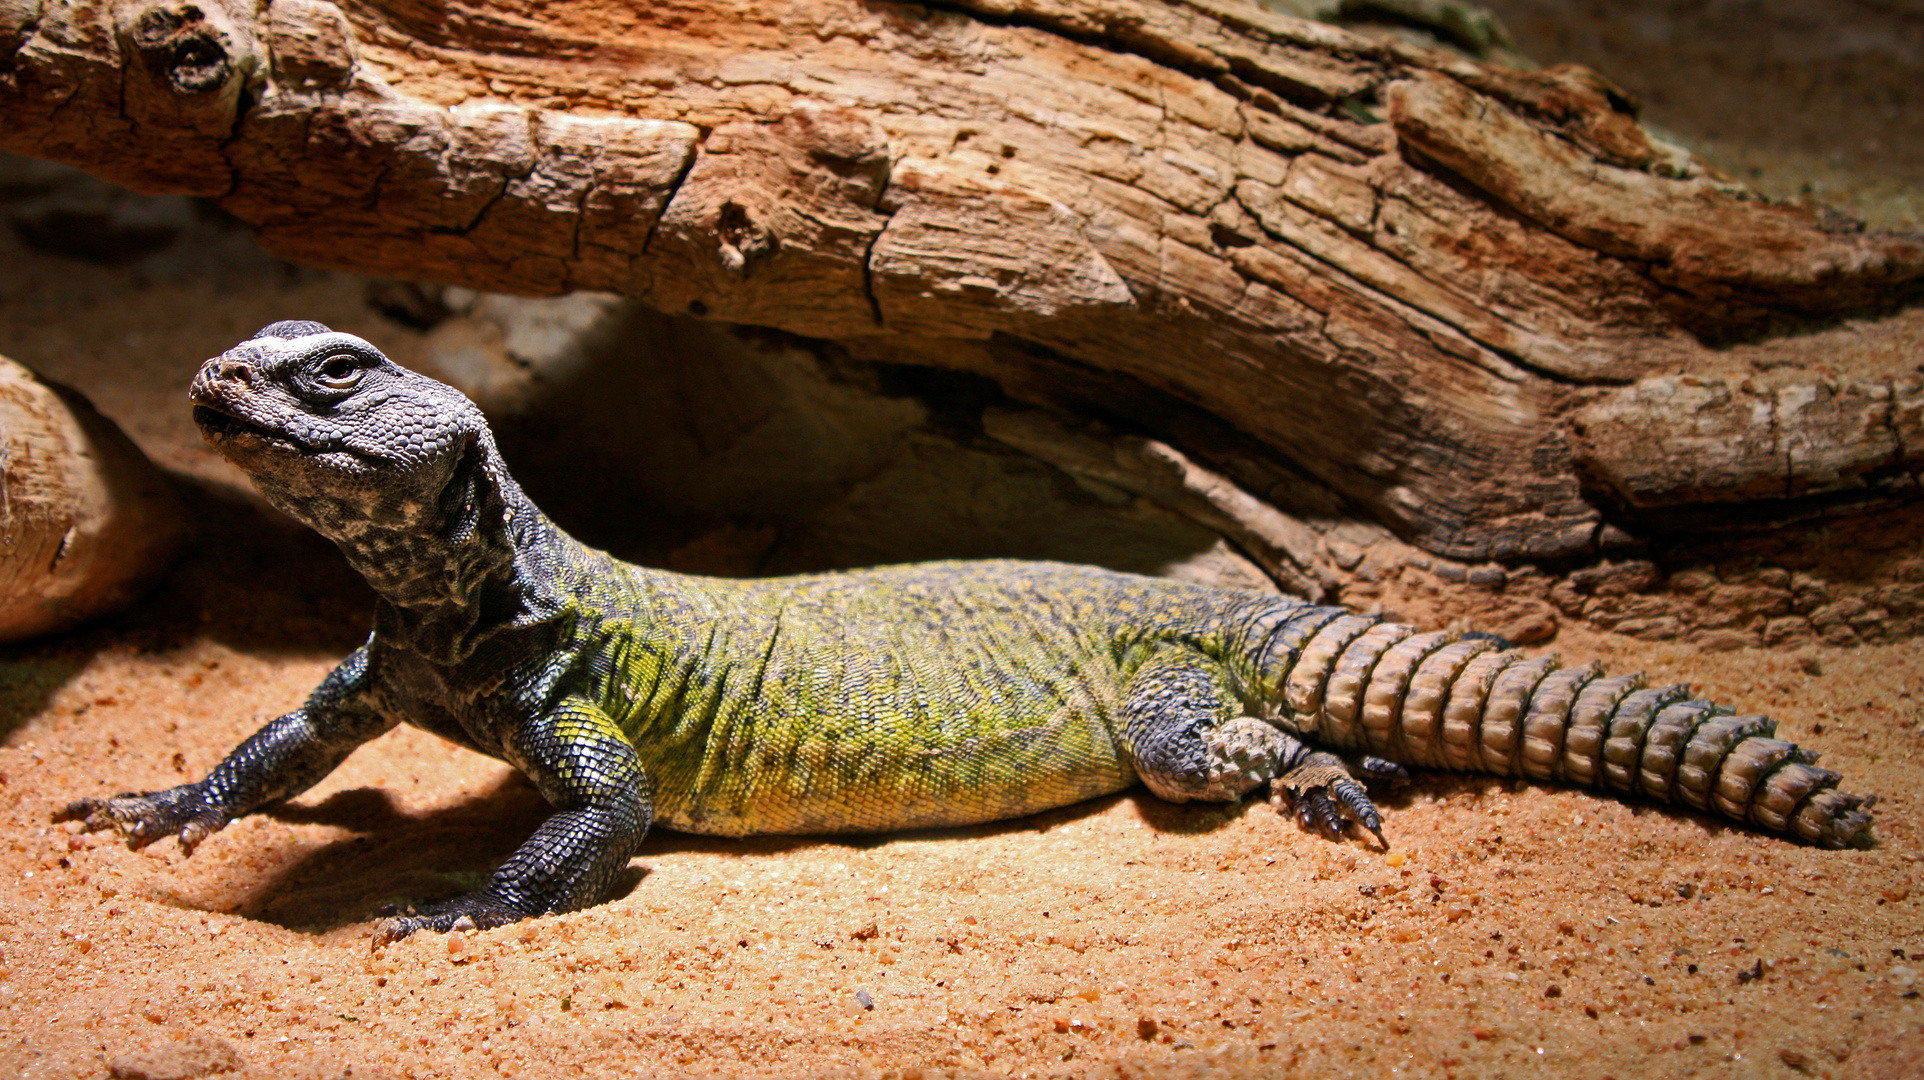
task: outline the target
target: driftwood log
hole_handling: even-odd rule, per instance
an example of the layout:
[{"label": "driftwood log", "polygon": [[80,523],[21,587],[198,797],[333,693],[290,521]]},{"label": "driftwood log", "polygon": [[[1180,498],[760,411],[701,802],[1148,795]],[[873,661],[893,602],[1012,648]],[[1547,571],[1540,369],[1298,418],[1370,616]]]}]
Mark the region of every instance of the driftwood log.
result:
[{"label": "driftwood log", "polygon": [[[68,162],[139,190],[212,196],[290,260],[527,294],[606,289],[678,314],[770,327],[830,342],[859,358],[972,370],[1070,421],[991,415],[988,433],[1095,479],[1167,491],[1249,548],[1288,586],[1317,593],[1357,561],[1322,526],[1358,516],[1445,560],[1571,567],[1647,551],[1662,538],[1909,504],[1923,459],[1924,235],[1868,232],[1823,208],[1768,203],[1639,128],[1633,103],[1596,73],[1570,67],[1527,73],[1273,13],[1246,0],[866,0],[420,3],[415,0],[0,0],[0,148]],[[1658,578],[1642,567],[1602,579],[1645,589]],[[1109,456],[1088,424],[1130,438]],[[1753,637],[1781,609],[1745,613]]]},{"label": "driftwood log", "polygon": [[0,356],[0,644],[67,629],[126,605],[148,588],[185,548],[193,529],[165,478],[122,431],[77,393],[42,380],[13,360]]}]

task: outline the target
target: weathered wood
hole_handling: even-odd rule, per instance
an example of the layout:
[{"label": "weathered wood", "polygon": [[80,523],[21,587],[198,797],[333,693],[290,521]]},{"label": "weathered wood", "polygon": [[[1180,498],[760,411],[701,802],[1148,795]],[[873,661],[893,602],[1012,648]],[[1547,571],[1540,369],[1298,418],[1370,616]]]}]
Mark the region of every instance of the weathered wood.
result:
[{"label": "weathered wood", "polygon": [[1156,440],[1072,431],[1040,410],[989,409],[983,417],[985,431],[993,438],[1048,462],[1083,480],[1091,480],[1143,496],[1229,538],[1290,593],[1318,601],[1334,600],[1336,580],[1328,568],[1321,536],[1310,527],[1258,499],[1228,479],[1203,468],[1171,446]]},{"label": "weathered wood", "polygon": [[[1464,560],[1581,556],[1635,537],[1651,509],[1703,503],[1762,518],[1776,499],[1908,499],[1920,446],[1906,364],[1833,386],[1819,346],[1782,358],[1770,389],[1733,391],[1752,373],[1718,343],[1916,302],[1924,279],[1924,236],[1864,233],[1813,207],[1767,204],[1641,131],[1623,94],[1577,68],[1524,74],[1281,16],[1242,0],[954,0],[939,7],[868,0],[671,0],[639,8],[603,3],[238,0],[0,1],[0,147],[70,162],[137,188],[215,195],[277,251],[300,261],[529,293],[603,289],[683,312],[841,341],[867,357],[988,371],[1020,399],[1106,412],[1205,458],[1170,426],[1208,416],[1262,449],[1254,471],[1307,476],[1426,550]],[[1238,488],[1291,508],[1290,484],[1266,488]]]},{"label": "weathered wood", "polygon": [[0,642],[16,641],[67,628],[117,609],[140,595],[181,552],[191,531],[182,508],[161,474],[117,427],[76,393],[44,382],[16,362],[0,356]]},{"label": "weathered wood", "polygon": [[1761,377],[1734,385],[1724,380],[1668,376],[1646,380],[1587,405],[1574,415],[1578,459],[1635,506],[1649,507],[1799,496],[1848,488],[1914,484],[1906,467],[1924,456],[1924,381],[1915,374],[1884,380]]}]

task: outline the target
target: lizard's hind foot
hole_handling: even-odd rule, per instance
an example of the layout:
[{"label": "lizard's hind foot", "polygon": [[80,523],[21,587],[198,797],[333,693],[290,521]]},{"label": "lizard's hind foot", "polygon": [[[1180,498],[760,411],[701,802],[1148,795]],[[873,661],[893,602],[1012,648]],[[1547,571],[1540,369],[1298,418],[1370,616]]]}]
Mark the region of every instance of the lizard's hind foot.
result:
[{"label": "lizard's hind foot", "polygon": [[1296,742],[1284,759],[1282,772],[1272,782],[1272,798],[1279,803],[1288,801],[1304,829],[1321,832],[1328,839],[1340,841],[1346,837],[1348,823],[1352,821],[1371,833],[1386,851],[1389,845],[1382,831],[1380,815],[1361,783],[1352,776],[1342,759],[1331,753],[1311,750]]},{"label": "lizard's hind foot", "polygon": [[[1219,666],[1179,651],[1146,662],[1131,680],[1122,715],[1137,774],[1155,794],[1170,801],[1234,801],[1267,781],[1276,800],[1288,800],[1305,826],[1337,841],[1345,838],[1349,821],[1356,821],[1386,847],[1379,814],[1364,789],[1337,755],[1312,749],[1298,737],[1270,721],[1230,712],[1235,703]],[[1366,774],[1398,767],[1374,758],[1363,766]]]}]

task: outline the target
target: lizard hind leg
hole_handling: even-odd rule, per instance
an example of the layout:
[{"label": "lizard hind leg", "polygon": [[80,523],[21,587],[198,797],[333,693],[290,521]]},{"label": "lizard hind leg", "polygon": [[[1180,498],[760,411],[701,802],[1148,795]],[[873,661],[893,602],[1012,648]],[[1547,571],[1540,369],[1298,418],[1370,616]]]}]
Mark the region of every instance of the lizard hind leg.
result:
[{"label": "lizard hind leg", "polygon": [[1379,815],[1364,789],[1337,755],[1317,750],[1269,722],[1237,712],[1220,671],[1212,662],[1193,656],[1174,654],[1147,663],[1132,679],[1122,708],[1126,737],[1138,775],[1155,794],[1174,803],[1193,800],[1232,802],[1267,782],[1274,799],[1291,803],[1304,826],[1339,841],[1352,819],[1385,845]]}]

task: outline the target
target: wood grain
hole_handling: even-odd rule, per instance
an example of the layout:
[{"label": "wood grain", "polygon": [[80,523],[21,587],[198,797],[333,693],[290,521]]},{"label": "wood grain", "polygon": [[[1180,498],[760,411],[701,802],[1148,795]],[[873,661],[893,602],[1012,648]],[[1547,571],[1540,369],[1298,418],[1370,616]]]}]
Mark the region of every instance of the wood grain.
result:
[{"label": "wood grain", "polygon": [[[1646,508],[1698,502],[1734,521],[1765,518],[1783,497],[1908,500],[1909,444],[1895,434],[1908,364],[1833,390],[1820,366],[1836,359],[1796,335],[1841,318],[1898,319],[1924,283],[1924,236],[1867,232],[1817,207],[1768,203],[1641,130],[1626,96],[1582,68],[1521,73],[1275,14],[1243,0],[954,0],[936,7],[871,0],[670,0],[654,4],[277,0],[263,7],[211,0],[0,1],[0,147],[72,163],[142,190],[214,195],[277,252],[303,262],[533,294],[595,288],[637,297],[663,310],[772,327],[844,343],[871,358],[984,371],[983,351],[1030,358],[1004,388],[1019,399],[1121,419],[1190,454],[1176,419],[1204,415],[1258,449],[1248,468],[1302,478],[1427,551],[1461,560],[1588,557],[1643,535]],[[1726,343],[1784,341],[1771,409],[1707,406],[1661,381],[1691,377],[1738,385],[1750,374]],[[1787,408],[1802,416],[1793,435],[1754,429]],[[1786,438],[1805,464],[1776,468]],[[1285,512],[1303,508],[1259,483]]]}]

